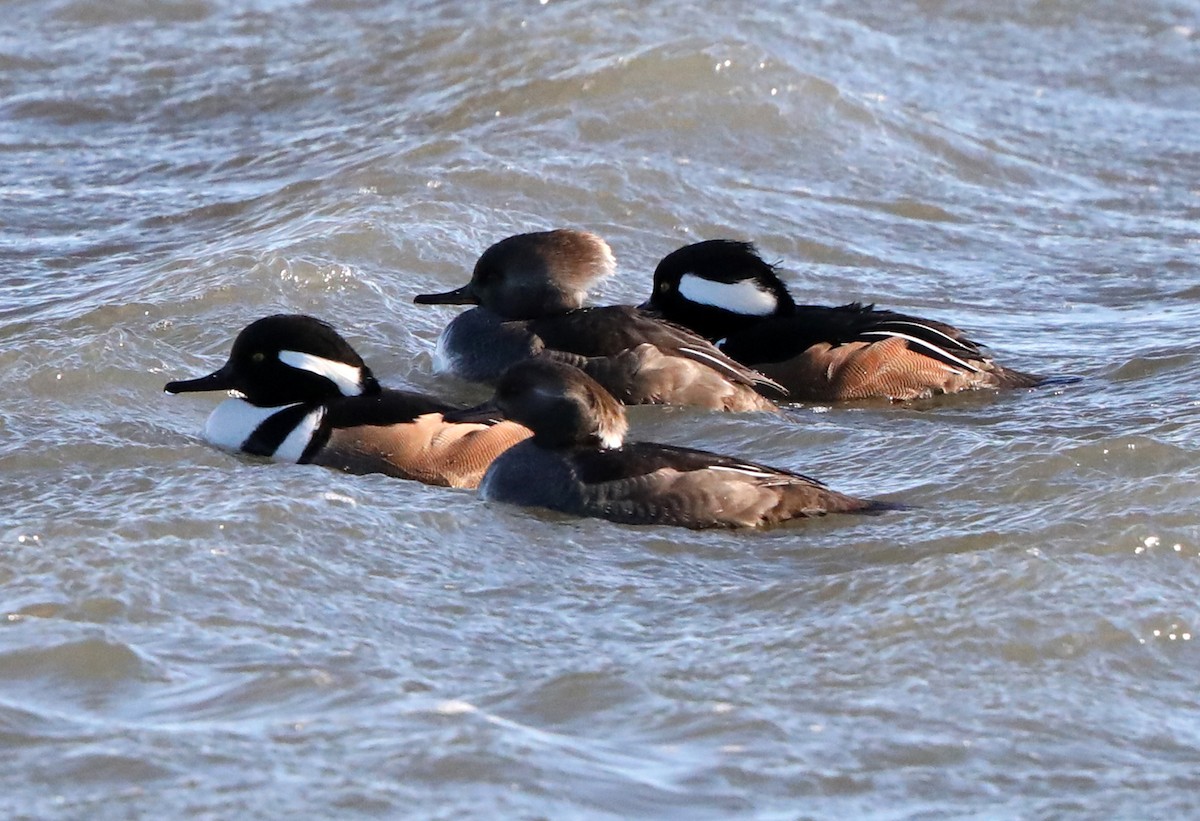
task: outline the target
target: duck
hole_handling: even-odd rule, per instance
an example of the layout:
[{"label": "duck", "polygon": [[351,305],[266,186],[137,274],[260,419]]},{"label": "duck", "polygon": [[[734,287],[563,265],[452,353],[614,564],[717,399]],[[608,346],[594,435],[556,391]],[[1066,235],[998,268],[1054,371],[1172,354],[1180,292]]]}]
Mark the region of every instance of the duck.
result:
[{"label": "duck", "polygon": [[476,306],[456,316],[439,336],[434,355],[435,370],[477,382],[494,383],[512,364],[532,358],[546,358],[580,367],[624,403],[684,405],[723,411],[779,411],[776,403],[758,390],[765,387],[782,394],[783,389],[771,380],[730,358],[695,332],[664,321],[633,305],[584,307],[588,286],[614,272],[615,260],[609,245],[595,233],[567,228],[513,235],[488,247],[479,258],[468,283],[448,292],[416,295],[415,304]]},{"label": "duck", "polygon": [[965,391],[1031,388],[1047,382],[1046,378],[1002,366],[961,330],[948,324],[856,302],[838,306],[796,305],[774,266],[763,259],[752,243],[717,238],[688,245],[665,256],[654,270],[652,295],[641,307],[668,321],[687,327],[714,343],[724,354],[770,377],[787,390],[787,401],[839,402],[848,400],[883,399],[900,402]]},{"label": "duck", "polygon": [[434,485],[474,489],[495,456],[533,433],[519,424],[489,416],[472,421],[458,406],[420,393],[383,388],[353,347],[328,323],[304,314],[276,314],[251,322],[237,335],[226,363],[213,373],[194,379],[168,382],[163,390],[171,394],[232,390],[241,395],[225,399],[206,419],[204,438],[216,447],[286,462],[320,465],[355,474],[377,473]]},{"label": "duck", "polygon": [[799,473],[692,448],[625,440],[628,427],[624,406],[587,373],[565,363],[535,358],[513,365],[499,379],[491,403],[507,417],[530,428],[534,435],[497,457],[484,476],[477,493],[485,501],[540,508],[576,516],[593,517],[630,525],[665,525],[689,528],[763,528],[792,520],[834,513],[875,513],[896,508],[888,503],[845,495]]}]

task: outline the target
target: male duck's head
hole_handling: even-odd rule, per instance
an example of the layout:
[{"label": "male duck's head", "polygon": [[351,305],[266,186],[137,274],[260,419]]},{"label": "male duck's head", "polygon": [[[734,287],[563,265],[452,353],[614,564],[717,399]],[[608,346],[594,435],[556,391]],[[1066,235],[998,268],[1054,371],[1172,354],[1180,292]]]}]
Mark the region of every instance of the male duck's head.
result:
[{"label": "male duck's head", "polygon": [[731,240],[709,240],[686,246],[669,254],[661,260],[654,273],[652,295],[644,307],[654,310],[667,319],[690,328],[713,341],[767,317],[786,314],[794,310],[794,302],[772,265],[764,261],[750,243]]},{"label": "male duck's head", "polygon": [[241,393],[248,403],[261,407],[273,407],[300,402],[326,401],[335,397],[377,393],[381,390],[374,376],[354,349],[328,324],[309,316],[279,314],[256,320],[241,331],[234,342],[229,359],[221,368],[209,375],[195,379],[168,383],[164,389],[171,394],[232,389]]}]

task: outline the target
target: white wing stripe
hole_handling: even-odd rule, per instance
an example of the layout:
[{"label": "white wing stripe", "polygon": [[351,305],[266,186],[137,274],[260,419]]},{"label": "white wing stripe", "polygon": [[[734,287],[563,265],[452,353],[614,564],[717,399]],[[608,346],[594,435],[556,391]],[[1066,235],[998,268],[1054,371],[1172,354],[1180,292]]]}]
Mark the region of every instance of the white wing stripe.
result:
[{"label": "white wing stripe", "polygon": [[679,350],[694,357],[704,359],[711,363],[715,367],[739,378],[742,378],[742,374],[736,369],[732,367],[726,362],[704,351],[694,348],[686,346],[680,346]]},{"label": "white wing stripe", "polygon": [[763,470],[749,466],[731,466],[716,465],[708,467],[710,470],[725,471],[737,473],[756,478],[779,478],[780,474]]},{"label": "white wing stripe", "polygon": [[960,341],[942,331],[925,324],[917,322],[900,320],[889,320],[882,323],[884,331],[889,326],[904,326],[922,329],[925,332],[936,335],[946,340],[947,343],[957,348],[963,348],[967,347]]},{"label": "white wing stripe", "polygon": [[680,346],[679,350],[698,359],[703,359],[713,363],[713,367],[726,373],[742,384],[753,383],[769,386],[785,395],[789,392],[780,384],[766,376],[750,369],[745,372],[704,351],[687,346]]},{"label": "white wing stripe", "polygon": [[966,361],[927,341],[914,336],[897,332],[881,331],[868,331],[861,334],[865,336],[874,336],[900,338],[927,349],[935,354],[937,358],[949,359],[970,372],[978,373],[982,371]]}]

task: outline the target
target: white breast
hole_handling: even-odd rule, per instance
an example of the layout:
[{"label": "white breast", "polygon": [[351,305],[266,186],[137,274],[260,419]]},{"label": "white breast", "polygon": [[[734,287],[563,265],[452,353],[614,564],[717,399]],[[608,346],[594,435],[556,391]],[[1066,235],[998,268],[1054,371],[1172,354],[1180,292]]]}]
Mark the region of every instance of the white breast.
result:
[{"label": "white breast", "polygon": [[[239,398],[230,398],[220,404],[208,418],[205,428],[205,439],[212,444],[223,449],[240,451],[244,444],[259,427],[274,415],[295,405],[264,408],[255,406]],[[318,407],[304,417],[271,456],[275,459],[294,462],[299,460],[321,422],[324,412],[324,407]]]}]

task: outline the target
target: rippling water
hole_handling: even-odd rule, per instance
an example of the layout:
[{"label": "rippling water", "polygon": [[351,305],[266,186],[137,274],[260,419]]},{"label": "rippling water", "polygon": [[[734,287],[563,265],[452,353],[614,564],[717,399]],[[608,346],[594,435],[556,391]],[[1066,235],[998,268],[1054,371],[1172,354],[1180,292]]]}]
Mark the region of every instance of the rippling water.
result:
[{"label": "rippling water", "polygon": [[[393,3],[346,0],[7,0],[0,38],[0,488],[0,734],[6,811],[26,818],[333,817],[1186,817],[1200,812],[1198,424],[1200,7],[1196,2],[653,2]],[[871,519],[830,519],[754,534],[623,527],[482,505],[470,493],[236,458],[198,439],[214,397],[164,397],[163,382],[212,370],[244,323],[273,311],[313,312],[343,330],[385,382],[474,401],[479,389],[430,375],[432,343],[453,310],[412,306],[410,296],[459,284],[483,247],[511,233],[562,225],[594,229],[611,240],[622,272],[598,290],[596,303],[641,301],[660,256],[698,238],[746,237],[783,264],[798,302],[873,301],[958,323],[1019,369],[1083,377],[1079,384],[1028,393],[956,397],[909,406],[799,407],[776,419],[640,407],[632,415],[638,437],[708,447],[806,471],[845,491],[907,502],[914,509]]]}]

